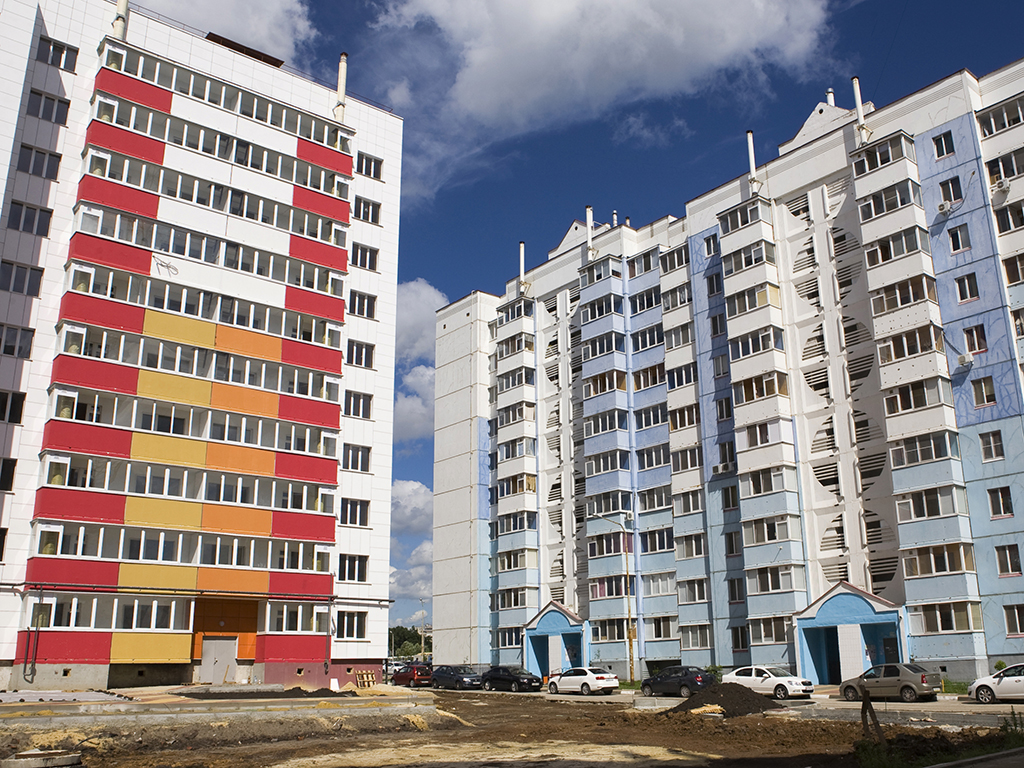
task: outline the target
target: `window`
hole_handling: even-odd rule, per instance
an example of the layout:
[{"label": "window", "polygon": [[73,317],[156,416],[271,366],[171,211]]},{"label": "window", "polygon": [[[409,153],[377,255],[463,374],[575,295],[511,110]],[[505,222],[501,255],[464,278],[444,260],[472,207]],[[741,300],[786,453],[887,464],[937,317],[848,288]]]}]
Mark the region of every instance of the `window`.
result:
[{"label": "window", "polygon": [[897,441],[891,451],[891,460],[893,468],[928,462],[943,459],[950,457],[959,458],[959,446],[956,433],[942,431],[929,434],[910,437]]},{"label": "window", "polygon": [[960,303],[977,299],[979,296],[976,274],[974,272],[956,278],[957,294]]},{"label": "window", "polygon": [[1013,515],[1011,492],[1009,487],[1000,487],[988,490],[989,504],[991,517],[1012,517]]},{"label": "window", "polygon": [[31,90],[27,107],[27,115],[37,117],[43,120],[61,125],[66,125],[70,103],[66,100],[45,94],[39,91]]},{"label": "window", "polygon": [[942,329],[938,327],[929,325],[903,333],[898,334],[882,341],[878,346],[880,362],[885,364],[908,357],[926,352],[935,351],[944,352],[944,343]]},{"label": "window", "polygon": [[900,135],[867,148],[855,156],[854,163],[854,175],[858,177],[901,158],[906,157],[916,162],[913,142],[908,137]]},{"label": "window", "polygon": [[731,603],[741,602],[745,599],[744,584],[744,580],[741,578],[729,578],[727,581],[729,601]]},{"label": "window", "polygon": [[740,531],[728,531],[724,533],[725,545],[725,552],[726,556],[738,556],[742,554],[742,540]]},{"label": "window", "polygon": [[348,307],[349,311],[352,315],[373,319],[375,315],[376,296],[361,293],[353,290],[350,294]]},{"label": "window", "polygon": [[671,457],[672,469],[673,473],[687,471],[702,466],[702,449],[699,445],[693,447],[680,449],[672,452]]},{"label": "window", "polygon": [[702,603],[707,602],[707,594],[706,590],[707,580],[702,578],[693,580],[681,581],[678,585],[678,599],[680,604],[697,603]]},{"label": "window", "polygon": [[714,374],[715,378],[728,376],[729,372],[729,356],[726,354],[713,357],[713,366]]},{"label": "window", "polygon": [[692,404],[670,411],[669,415],[670,431],[675,431],[701,423],[700,422],[699,404]]},{"label": "window", "polygon": [[994,387],[993,377],[989,376],[973,380],[972,384],[974,396],[974,403],[976,408],[991,405],[997,403]]},{"label": "window", "polygon": [[866,247],[865,252],[868,267],[873,267],[919,250],[930,254],[929,243],[929,237],[926,231],[915,227],[900,232],[875,242]]},{"label": "window", "polygon": [[980,631],[983,627],[980,603],[953,602],[948,603],[908,606],[910,617],[910,629],[912,635],[921,635],[959,632]]},{"label": "window", "polygon": [[1018,98],[1004,103],[982,113],[978,117],[983,136],[989,136],[1021,123],[1022,99]]},{"label": "window", "polygon": [[639,430],[666,423],[668,419],[667,405],[663,403],[661,404],[634,411],[636,429]]},{"label": "window", "polygon": [[631,315],[636,315],[643,312],[658,306],[661,302],[661,294],[659,286],[655,286],[640,293],[630,298],[630,303]]},{"label": "window", "polygon": [[788,643],[790,622],[782,617],[751,619],[749,626],[751,644],[756,645]]},{"label": "window", "polygon": [[537,567],[537,554],[536,550],[517,549],[498,553],[496,560],[496,568],[499,573],[508,571],[525,569],[528,567]]},{"label": "window", "polygon": [[[623,410],[612,410],[597,414],[587,418],[584,422],[584,435],[587,437],[615,430],[624,430],[628,428],[627,423],[628,412]],[[502,426],[501,422],[502,412],[499,410],[499,426]]]},{"label": "window", "polygon": [[1004,610],[1008,635],[1024,635],[1024,604],[1020,605],[1014,605],[1004,606]]},{"label": "window", "polygon": [[785,515],[779,515],[743,523],[743,542],[745,546],[752,546],[779,541],[790,539],[790,528],[792,527],[795,534],[798,530],[798,521]]},{"label": "window", "polygon": [[1015,335],[1019,338],[1024,336],[1024,309],[1017,309],[1012,311],[1012,318],[1015,331]]},{"label": "window", "polygon": [[614,471],[621,469],[628,470],[630,453],[627,451],[610,451],[586,457],[585,466],[585,476],[589,477]]},{"label": "window", "polygon": [[731,275],[758,264],[765,262],[772,264],[776,263],[774,244],[764,241],[759,241],[722,257],[724,276]]},{"label": "window", "polygon": [[382,160],[360,152],[357,156],[357,173],[377,179],[381,179],[382,167]]},{"label": "window", "polygon": [[936,158],[942,158],[954,153],[954,145],[951,132],[947,131],[933,138]]},{"label": "window", "polygon": [[746,626],[731,626],[732,651],[746,651],[749,646],[748,630]]},{"label": "window", "polygon": [[498,479],[497,496],[499,499],[518,494],[536,492],[536,483],[537,479],[536,475],[523,473],[521,473],[508,477]]},{"label": "window", "polygon": [[639,255],[628,260],[627,264],[629,277],[633,278],[650,271],[658,266],[658,259],[656,250],[652,250]]},{"label": "window", "polygon": [[940,546],[922,547],[907,550],[904,554],[904,567],[905,575],[909,578],[946,573],[963,572],[975,572],[975,563],[973,555],[973,546],[969,544],[949,544]]},{"label": "window", "polygon": [[951,248],[954,253],[970,248],[971,243],[967,224],[963,224],[958,226],[950,228],[948,232]]},{"label": "window", "polygon": [[691,283],[687,282],[677,287],[662,292],[662,300],[663,310],[667,312],[681,306],[686,305],[692,302],[692,298]]},{"label": "window", "polygon": [[988,162],[987,166],[990,178],[990,183],[994,184],[1001,179],[1011,179],[1023,173],[1024,173],[1024,148],[1021,148]]},{"label": "window", "polygon": [[8,492],[13,490],[13,485],[17,460],[12,458],[3,458],[0,462],[0,492]]},{"label": "window", "polygon": [[950,178],[940,182],[940,189],[942,200],[951,203],[961,201],[963,198],[959,176],[954,176]]},{"label": "window", "polygon": [[707,292],[708,296],[714,296],[722,293],[723,288],[722,275],[720,272],[715,272],[707,276]]},{"label": "window", "polygon": [[39,296],[40,287],[43,274],[43,270],[3,260],[0,264],[0,290],[35,297]]},{"label": "window", "polygon": [[18,166],[18,170],[32,175],[51,180],[56,180],[61,159],[61,155],[33,148],[27,145],[21,145]]},{"label": "window", "polygon": [[725,315],[720,313],[710,317],[711,336],[714,337],[720,336],[726,332],[726,328]]},{"label": "window", "polygon": [[25,399],[25,393],[15,392],[0,391],[0,421],[15,424],[21,424]]},{"label": "window", "polygon": [[1000,431],[984,433],[979,435],[983,461],[991,461],[1004,458],[1004,451]]},{"label": "window", "polygon": [[611,370],[586,379],[583,385],[583,394],[584,398],[588,398],[602,394],[614,390],[626,391],[626,376],[624,372],[615,370]]},{"label": "window", "polygon": [[769,326],[749,334],[738,337],[730,341],[730,354],[733,361],[767,350],[776,349],[782,350],[784,346],[782,328]]},{"label": "window", "polygon": [[580,286],[583,287],[594,284],[610,277],[621,277],[621,260],[616,257],[604,257],[599,261],[590,265],[586,269],[582,269],[580,275]]},{"label": "window", "polygon": [[663,343],[664,339],[662,326],[660,323],[635,332],[631,336],[633,352],[639,352]]},{"label": "window", "polygon": [[666,551],[670,551],[674,548],[673,531],[672,527],[654,530],[639,533],[641,553],[648,553]]},{"label": "window", "polygon": [[343,454],[342,469],[355,471],[366,472],[370,472],[370,447],[349,444],[345,444],[343,448]]},{"label": "window", "polygon": [[699,512],[703,510],[703,494],[701,490],[695,490],[677,494],[672,497],[673,511],[675,515],[684,515]]},{"label": "window", "polygon": [[338,581],[346,581],[367,582],[367,572],[368,556],[364,555],[359,555],[341,554],[339,557],[339,562]]},{"label": "window", "polygon": [[622,298],[618,296],[607,295],[583,305],[580,311],[581,315],[581,323],[587,323],[610,314],[622,314]]},{"label": "window", "polygon": [[517,627],[513,628],[501,629],[496,632],[498,639],[498,647],[503,648],[519,648],[522,643],[522,628]]},{"label": "window", "polygon": [[671,485],[669,485],[647,489],[637,492],[637,507],[639,512],[644,512],[670,508],[672,504]]},{"label": "window", "polygon": [[608,619],[591,622],[593,642],[621,641],[626,639],[625,620],[621,619]]},{"label": "window", "polygon": [[915,276],[917,277],[888,286],[874,293],[872,297],[872,311],[875,316],[904,306],[928,300],[937,302],[936,284],[933,278],[926,276]]},{"label": "window", "polygon": [[736,406],[759,399],[774,397],[778,395],[788,397],[788,380],[786,374],[774,371],[769,373],[760,375],[744,380],[733,385],[733,399]]},{"label": "window", "polygon": [[945,486],[898,496],[896,502],[897,513],[899,522],[907,522],[912,520],[957,514],[966,514],[967,506],[965,488],[958,486]]},{"label": "window", "polygon": [[623,550],[623,542],[625,539],[626,549],[627,552],[632,552],[632,536],[621,532],[615,532],[615,533],[599,535],[588,538],[588,555],[592,558],[621,553]]},{"label": "window", "polygon": [[762,218],[764,212],[764,218],[768,219],[767,209],[762,212],[762,202],[755,199],[718,216],[720,229],[723,236]]},{"label": "window", "polygon": [[367,612],[338,611],[337,616],[336,635],[338,639],[366,639],[366,634]]},{"label": "window", "polygon": [[374,356],[374,345],[349,339],[347,360],[348,364],[360,367],[369,368],[373,368]]},{"label": "window", "polygon": [[656,617],[654,618],[645,619],[646,633],[646,639],[649,641],[669,639],[673,637],[675,633],[674,631],[677,619],[673,617]]},{"label": "window", "polygon": [[769,422],[758,423],[747,427],[745,432],[747,448],[753,448],[761,445],[765,445],[771,442],[773,429]]},{"label": "window", "polygon": [[12,202],[10,208],[8,219],[8,228],[44,237],[49,236],[49,229],[52,216],[52,211],[23,204],[16,202]]},{"label": "window", "polygon": [[2,342],[0,349],[3,355],[14,356],[25,359],[30,358],[34,336],[34,330],[0,325],[0,338]]},{"label": "window", "polygon": [[739,487],[735,485],[722,487],[722,499],[723,509],[736,509],[739,505]]},{"label": "window", "polygon": [[995,546],[997,565],[997,569],[1000,576],[1015,575],[1021,575],[1021,565],[1019,553],[1019,548],[1017,544]]},{"label": "window", "polygon": [[378,256],[379,252],[378,249],[357,243],[353,243],[350,261],[350,265],[373,271],[377,271]]},{"label": "window", "polygon": [[696,383],[698,378],[698,375],[696,363],[691,363],[666,371],[667,389],[670,391],[683,386]]},{"label": "window", "polygon": [[771,284],[762,284],[731,295],[726,298],[727,317],[731,318],[770,304],[776,307],[781,306],[779,288]]},{"label": "window", "polygon": [[658,364],[635,372],[633,376],[634,380],[634,391],[640,391],[664,383],[666,379],[666,374],[663,363]]},{"label": "window", "polygon": [[672,594],[676,586],[675,571],[664,573],[645,574],[642,578],[643,594],[649,596]]},{"label": "window", "polygon": [[774,467],[743,474],[740,478],[740,493],[743,498],[777,492],[785,489],[787,475],[792,475],[796,472],[792,468]]},{"label": "window", "polygon": [[730,397],[725,397],[715,401],[718,421],[724,421],[732,418],[733,413],[732,406],[732,401]]},{"label": "window", "polygon": [[660,260],[661,269],[662,273],[668,273],[677,269],[690,263],[690,257],[687,243],[661,255]]},{"label": "window", "polygon": [[353,211],[353,218],[375,224],[380,224],[380,203],[356,196]]},{"label": "window", "polygon": [[669,464],[670,460],[669,443],[655,446],[649,448],[636,451],[637,460],[637,469],[641,471],[652,468]]},{"label": "window", "polygon": [[680,642],[680,648],[684,650],[699,649],[707,649],[711,647],[711,628],[709,624],[700,624],[698,625],[688,625],[679,627]]},{"label": "window", "polygon": [[346,391],[345,396],[345,415],[365,419],[371,419],[371,407],[373,395],[369,394],[352,391]]},{"label": "window", "polygon": [[1003,234],[1024,227],[1024,202],[1018,201],[1005,207],[995,210],[998,233]]},{"label": "window", "polygon": [[368,513],[370,504],[369,500],[341,498],[339,523],[343,525],[350,525],[364,527],[368,527]]},{"label": "window", "polygon": [[905,180],[884,189],[858,202],[861,222],[866,222],[886,213],[912,204],[921,205],[921,192],[920,185],[910,180]]},{"label": "window", "polygon": [[8,532],[8,528],[4,527],[0,527],[0,563],[4,562],[6,543],[7,536]]},{"label": "window", "polygon": [[804,590],[803,575],[803,570],[802,566],[786,565],[751,569],[746,572],[746,592],[751,595],[783,591]]},{"label": "window", "polygon": [[74,74],[78,55],[78,49],[49,39],[45,37],[40,37],[35,60],[55,66]]},{"label": "window", "polygon": [[984,324],[964,328],[966,350],[972,353],[981,353],[987,351],[987,345]]},{"label": "window", "polygon": [[615,351],[620,352],[625,352],[625,340],[623,335],[615,332],[610,332],[600,336],[584,341],[582,345],[582,355],[584,361]]},{"label": "window", "polygon": [[706,254],[709,258],[718,254],[720,249],[719,246],[719,238],[717,234],[713,234],[703,239]]},{"label": "window", "polygon": [[693,534],[681,537],[677,543],[677,552],[676,556],[679,560],[703,557],[704,553],[704,534]]}]

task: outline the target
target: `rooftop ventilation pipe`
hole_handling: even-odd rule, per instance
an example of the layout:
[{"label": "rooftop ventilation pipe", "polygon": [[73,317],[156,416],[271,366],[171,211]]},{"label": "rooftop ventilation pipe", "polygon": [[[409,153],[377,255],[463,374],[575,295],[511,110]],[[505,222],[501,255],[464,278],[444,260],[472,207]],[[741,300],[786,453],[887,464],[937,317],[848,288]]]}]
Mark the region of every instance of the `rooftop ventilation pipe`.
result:
[{"label": "rooftop ventilation pipe", "polygon": [[591,205],[586,206],[586,236],[587,238],[586,261],[591,261],[595,259],[597,254],[593,244],[593,210]]},{"label": "rooftop ventilation pipe", "polygon": [[339,122],[344,123],[347,77],[347,52],[342,52],[339,59],[337,93],[337,102],[333,110],[334,118]]},{"label": "rooftop ventilation pipe", "polygon": [[612,224],[613,228],[618,226],[618,221],[617,210],[613,210],[612,215]]},{"label": "rooftop ventilation pipe", "polygon": [[754,138],[753,131],[749,130],[746,133],[748,154],[749,172],[748,182],[750,186],[751,195],[753,196],[759,192],[762,183],[756,178],[756,166],[754,144]]},{"label": "rooftop ventilation pipe", "polygon": [[835,107],[835,97],[833,88],[828,88],[826,92],[826,102],[828,106]]},{"label": "rooftop ventilation pipe", "polygon": [[852,81],[854,93],[858,136],[860,145],[866,144],[869,139],[871,132],[866,126],[863,106],[859,82],[859,78],[853,76]]},{"label": "rooftop ventilation pipe", "polygon": [[519,241],[519,294],[520,296],[524,295],[526,291],[525,270],[525,245],[524,241]]},{"label": "rooftop ventilation pipe", "polygon": [[112,36],[117,39],[123,41],[126,39],[127,24],[129,11],[128,4],[128,0],[117,0],[115,16],[112,26]]}]

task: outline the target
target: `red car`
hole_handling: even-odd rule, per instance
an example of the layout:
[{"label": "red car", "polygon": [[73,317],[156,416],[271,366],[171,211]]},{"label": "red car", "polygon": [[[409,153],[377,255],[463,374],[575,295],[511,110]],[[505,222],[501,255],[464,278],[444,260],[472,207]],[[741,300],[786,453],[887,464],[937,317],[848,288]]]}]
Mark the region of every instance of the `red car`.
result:
[{"label": "red car", "polygon": [[425,664],[411,664],[404,667],[394,674],[391,681],[391,685],[412,687],[419,686],[427,686],[431,685],[432,666]]}]

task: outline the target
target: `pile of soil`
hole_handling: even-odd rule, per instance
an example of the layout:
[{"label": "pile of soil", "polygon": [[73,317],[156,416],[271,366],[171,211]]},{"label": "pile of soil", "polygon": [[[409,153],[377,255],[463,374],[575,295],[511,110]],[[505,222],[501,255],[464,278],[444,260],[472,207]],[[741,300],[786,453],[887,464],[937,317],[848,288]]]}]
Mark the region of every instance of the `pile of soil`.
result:
[{"label": "pile of soil", "polygon": [[784,706],[739,684],[733,683],[720,683],[700,691],[668,712],[686,712],[711,704],[720,706],[725,710],[724,717],[737,717],[764,712],[768,710],[783,708]]},{"label": "pile of soil", "polygon": [[297,687],[281,690],[248,690],[243,687],[236,690],[227,690],[223,689],[211,690],[207,688],[188,689],[174,692],[178,695],[201,700],[233,700],[256,699],[290,699],[352,697],[357,695],[354,691],[350,690],[333,691],[326,688],[322,688],[315,690],[307,690]]}]

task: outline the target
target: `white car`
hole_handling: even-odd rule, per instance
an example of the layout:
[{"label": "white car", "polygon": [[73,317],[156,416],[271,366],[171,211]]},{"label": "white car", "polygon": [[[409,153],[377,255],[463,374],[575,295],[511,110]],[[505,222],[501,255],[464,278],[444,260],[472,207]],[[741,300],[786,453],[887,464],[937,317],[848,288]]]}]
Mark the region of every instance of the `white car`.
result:
[{"label": "white car", "polygon": [[739,668],[730,673],[723,675],[722,683],[737,683],[765,695],[772,696],[777,699],[785,699],[791,696],[803,695],[810,696],[814,690],[813,682],[792,675],[788,669],[768,666],[749,666]]},{"label": "white car", "polygon": [[968,686],[968,696],[975,698],[980,703],[988,704],[1000,699],[1019,699],[1024,698],[1024,664],[1017,664],[1008,667],[992,675],[977,679]]},{"label": "white car", "polygon": [[619,682],[616,675],[602,668],[588,668],[580,667],[571,669],[552,675],[548,685],[548,690],[552,694],[576,692],[586,695],[598,691],[608,695],[618,690]]}]

